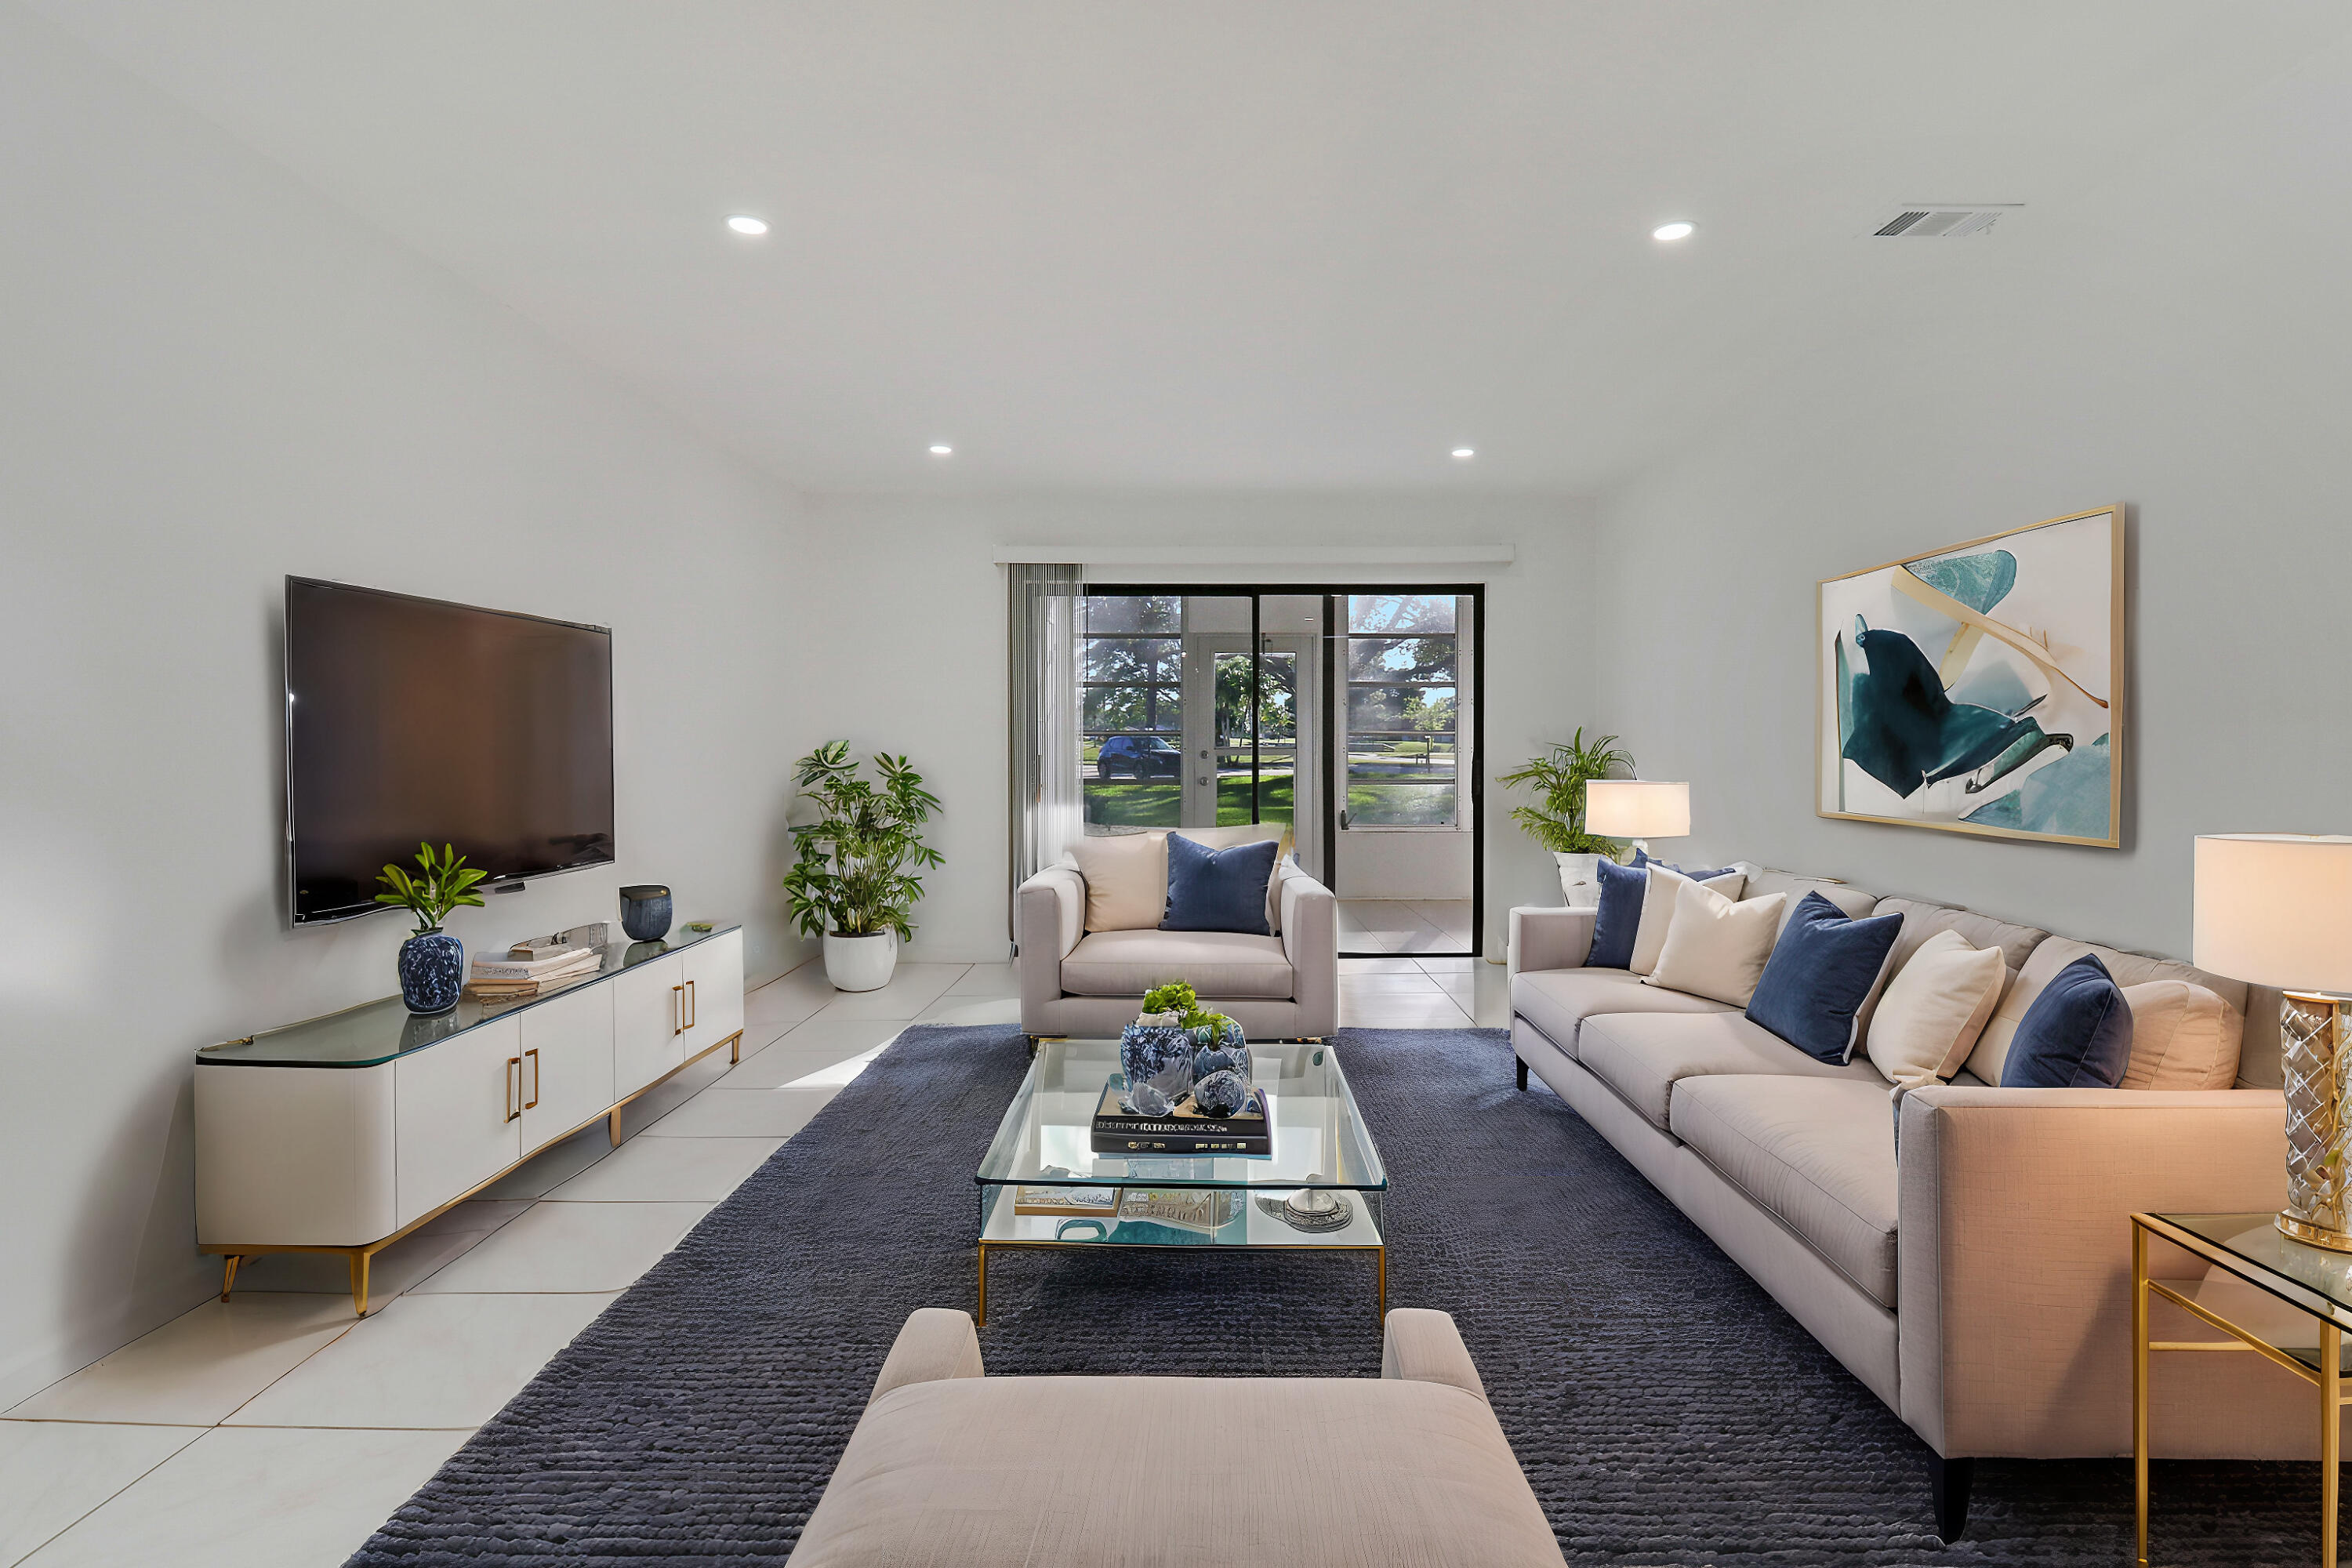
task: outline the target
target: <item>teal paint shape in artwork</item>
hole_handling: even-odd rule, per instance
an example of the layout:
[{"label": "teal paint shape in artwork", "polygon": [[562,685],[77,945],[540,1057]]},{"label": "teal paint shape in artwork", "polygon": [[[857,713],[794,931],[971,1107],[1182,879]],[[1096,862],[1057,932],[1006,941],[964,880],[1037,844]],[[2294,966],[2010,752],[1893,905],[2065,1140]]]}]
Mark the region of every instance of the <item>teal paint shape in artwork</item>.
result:
[{"label": "teal paint shape in artwork", "polygon": [[2006,550],[1916,563],[1908,569],[1928,584],[1979,613],[1986,613],[2008,595],[2016,583],[2017,559]]},{"label": "teal paint shape in artwork", "polygon": [[2018,788],[1966,815],[1961,820],[1973,825],[2054,836],[2104,839],[2110,837],[2111,752],[2109,735],[2102,735],[2095,742],[2029,775]]},{"label": "teal paint shape in artwork", "polygon": [[1853,738],[1853,676],[1844,637],[1842,633],[1834,641],[1835,668],[1835,691],[1839,732],[1838,775],[1838,810],[1846,810],[1844,766],[1844,753]]}]

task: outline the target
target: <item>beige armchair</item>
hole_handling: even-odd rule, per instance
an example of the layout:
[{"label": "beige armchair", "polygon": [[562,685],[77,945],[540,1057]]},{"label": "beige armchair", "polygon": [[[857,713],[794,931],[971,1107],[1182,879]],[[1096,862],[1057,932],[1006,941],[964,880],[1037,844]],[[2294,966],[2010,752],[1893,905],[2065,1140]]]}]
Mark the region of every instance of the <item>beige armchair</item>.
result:
[{"label": "beige armchair", "polygon": [[1135,1016],[1143,994],[1155,985],[1181,979],[1193,984],[1204,1005],[1234,1018],[1251,1038],[1320,1038],[1337,1030],[1338,971],[1335,904],[1332,892],[1288,860],[1279,864],[1279,935],[1139,930],[1087,932],[1085,878],[1073,865],[1051,866],[1025,880],[1015,894],[1023,1030],[1034,1037],[1116,1036]]}]

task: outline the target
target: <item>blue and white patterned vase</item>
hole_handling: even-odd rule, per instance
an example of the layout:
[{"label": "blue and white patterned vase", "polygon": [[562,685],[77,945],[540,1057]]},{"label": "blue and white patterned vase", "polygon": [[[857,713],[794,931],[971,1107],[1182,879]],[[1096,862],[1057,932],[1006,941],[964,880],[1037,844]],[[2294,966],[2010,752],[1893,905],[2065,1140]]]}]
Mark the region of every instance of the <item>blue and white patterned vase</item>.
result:
[{"label": "blue and white patterned vase", "polygon": [[1246,1087],[1254,1083],[1254,1061],[1240,1025],[1227,1018],[1219,1028],[1204,1025],[1188,1031],[1194,1044],[1192,1073],[1194,1083],[1221,1069],[1235,1072]]},{"label": "blue and white patterned vase", "polygon": [[1192,1089],[1193,1045],[1190,1032],[1174,1024],[1137,1022],[1124,1027],[1120,1044],[1120,1063],[1126,1085],[1120,1102],[1129,1112],[1145,1116],[1165,1116]]},{"label": "blue and white patterned vase", "polygon": [[461,940],[437,928],[411,936],[400,947],[397,963],[403,998],[412,1015],[434,1015],[457,1006],[464,984],[465,954]]}]

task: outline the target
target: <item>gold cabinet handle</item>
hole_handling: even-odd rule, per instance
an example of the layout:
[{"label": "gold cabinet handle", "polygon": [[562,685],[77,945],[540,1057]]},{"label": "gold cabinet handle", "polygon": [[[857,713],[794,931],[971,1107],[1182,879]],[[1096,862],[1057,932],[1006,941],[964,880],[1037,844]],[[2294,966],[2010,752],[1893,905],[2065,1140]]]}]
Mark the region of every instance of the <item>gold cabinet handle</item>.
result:
[{"label": "gold cabinet handle", "polygon": [[674,1021],[673,1037],[684,1033],[688,1026],[685,1021],[685,985],[681,984],[672,987]]},{"label": "gold cabinet handle", "polygon": [[688,1010],[688,1019],[687,1026],[689,1030],[698,1026],[698,997],[695,989],[696,982],[690,979],[686,984]]},{"label": "gold cabinet handle", "polygon": [[506,1092],[504,1122],[511,1122],[520,1118],[521,1111],[517,1105],[520,1096],[520,1057],[508,1058],[506,1064]]},{"label": "gold cabinet handle", "polygon": [[524,1057],[530,1059],[531,1066],[532,1085],[531,1097],[521,1108],[526,1110],[537,1108],[540,1102],[541,1086],[541,1071],[540,1052],[537,1047],[524,1051]]}]

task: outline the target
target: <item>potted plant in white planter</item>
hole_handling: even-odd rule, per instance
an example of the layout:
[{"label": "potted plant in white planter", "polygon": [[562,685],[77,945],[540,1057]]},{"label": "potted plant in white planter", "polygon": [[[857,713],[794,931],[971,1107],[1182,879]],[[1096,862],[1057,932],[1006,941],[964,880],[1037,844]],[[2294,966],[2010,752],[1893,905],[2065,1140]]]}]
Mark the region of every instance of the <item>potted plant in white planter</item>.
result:
[{"label": "potted plant in white planter", "polygon": [[1537,758],[1500,780],[1506,786],[1532,785],[1538,792],[1536,803],[1513,807],[1510,815],[1525,830],[1556,856],[1565,900],[1572,907],[1591,907],[1599,901],[1597,862],[1604,857],[1615,860],[1623,849],[1618,841],[1585,832],[1586,785],[1591,780],[1605,778],[1620,766],[1631,770],[1634,759],[1618,745],[1618,735],[1602,736],[1587,745],[1580,726],[1569,743],[1554,745],[1549,755]]},{"label": "potted plant in white planter", "polygon": [[795,924],[803,934],[822,937],[827,979],[840,991],[872,991],[887,984],[894,971],[898,942],[912,939],[911,909],[924,889],[910,867],[938,868],[943,858],[922,842],[918,830],[940,805],[905,757],[878,752],[872,759],[881,784],[862,778],[845,741],[834,741],[809,753],[796,763],[796,781],[820,815],[815,822],[792,826],[798,858],[783,879]]}]

